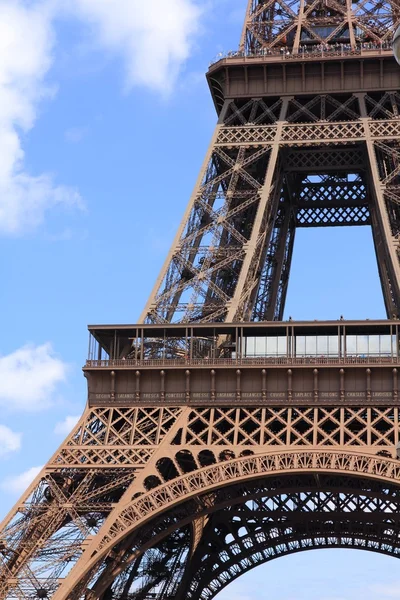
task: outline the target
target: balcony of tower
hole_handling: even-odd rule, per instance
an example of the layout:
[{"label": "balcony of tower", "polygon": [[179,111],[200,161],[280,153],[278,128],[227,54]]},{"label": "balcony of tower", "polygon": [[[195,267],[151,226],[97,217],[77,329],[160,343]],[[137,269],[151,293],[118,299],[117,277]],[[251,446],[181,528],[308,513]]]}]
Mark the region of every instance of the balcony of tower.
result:
[{"label": "balcony of tower", "polygon": [[249,0],[238,50],[219,55],[210,65],[207,76],[213,99],[219,114],[225,99],[297,94],[316,94],[398,89],[400,81],[399,70],[395,64],[391,47],[393,34],[400,21],[397,7],[378,0],[372,0],[368,4],[358,0]]},{"label": "balcony of tower", "polygon": [[210,66],[206,76],[217,113],[221,112],[225,100],[259,97],[302,95],[313,95],[335,93],[363,93],[400,89],[400,70],[394,59],[391,46],[376,45],[370,47],[346,48],[342,46],[317,49],[312,51],[302,50],[295,52],[283,49],[269,53],[265,51],[250,53],[244,51],[230,52],[217,58]]},{"label": "balcony of tower", "polygon": [[88,382],[90,406],[179,405],[213,406],[290,405],[337,405],[398,404],[397,374],[400,362],[399,321],[339,321],[287,322],[222,324],[90,326],[89,356],[84,369]]}]

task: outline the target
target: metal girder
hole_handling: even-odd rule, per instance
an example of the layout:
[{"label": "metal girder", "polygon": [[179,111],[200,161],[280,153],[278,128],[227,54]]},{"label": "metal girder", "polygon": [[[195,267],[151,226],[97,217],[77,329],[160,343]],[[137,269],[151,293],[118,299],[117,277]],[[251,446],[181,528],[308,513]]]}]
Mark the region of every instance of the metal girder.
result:
[{"label": "metal girder", "polygon": [[[115,584],[120,599],[129,588],[128,599],[139,598],[144,589],[156,594],[155,598],[167,598],[158,590],[162,582],[165,590],[176,589],[183,577],[189,578],[185,563],[199,552],[199,541],[209,528],[207,520],[199,521],[200,528],[193,522],[220,505],[224,478],[257,478],[257,468],[264,476],[285,469],[309,473],[330,471],[333,478],[341,472],[374,476],[398,486],[400,464],[391,458],[399,433],[398,406],[366,407],[293,407],[287,408],[151,408],[100,408],[87,411],[77,426],[2,525],[0,580],[2,597],[13,599],[33,598],[41,590],[54,599],[109,598],[107,590]],[[127,461],[133,443],[141,453],[140,459]],[[60,459],[66,456],[74,456],[74,462],[65,467]],[[136,527],[142,517],[146,523],[152,514],[152,526]],[[189,503],[186,508],[180,502],[188,492]],[[387,518],[387,511],[380,504],[381,518]],[[193,523],[192,536],[186,526]],[[174,573],[172,582],[165,574]]]},{"label": "metal girder", "polygon": [[[400,135],[400,120],[396,116],[398,98],[395,92],[362,96],[357,93],[317,96],[311,99],[291,97],[266,99],[252,98],[244,102],[227,101],[208,153],[208,158],[176,239],[141,319],[147,322],[211,322],[254,319],[262,321],[282,318],[287,280],[281,281],[281,274],[288,277],[295,227],[371,225],[371,209],[378,213],[372,225],[379,228],[375,236],[385,245],[385,269],[380,268],[382,286],[389,317],[400,312],[399,284],[400,278],[396,246],[400,228],[400,151],[397,146]],[[274,225],[283,209],[281,197],[284,189],[293,217],[286,243],[277,243],[279,228]],[[368,169],[372,159],[375,166]],[[389,287],[392,299],[388,299]]]},{"label": "metal girder", "polygon": [[186,598],[193,600],[210,600],[226,586],[249,569],[280,556],[308,548],[340,547],[368,549],[381,553],[386,546],[394,556],[400,556],[399,531],[396,516],[399,501],[398,492],[394,489],[389,501],[384,492],[375,489],[372,494],[363,490],[364,482],[347,477],[329,478],[323,477],[289,477],[269,482],[265,486],[258,484],[246,490],[246,503],[234,503],[212,515],[204,532],[202,541],[191,561],[191,580],[185,584]]},{"label": "metal girder", "polygon": [[366,185],[361,176],[353,174],[345,175],[340,173],[332,175],[313,175],[302,180],[295,203],[296,211],[296,227],[312,227],[362,225],[367,225],[371,223],[370,218]]},{"label": "metal girder", "polygon": [[[397,320],[400,309],[400,94],[385,85],[394,81],[380,56],[400,18],[400,1],[359,0],[353,9],[349,0],[249,0],[241,44],[243,82],[228,64],[219,84],[222,111],[198,179],[171,248],[139,322],[161,324],[148,334],[125,334],[102,345],[100,336],[95,339],[100,353],[86,365],[90,400],[80,421],[0,526],[0,597],[9,600],[184,600],[210,600],[220,589],[247,570],[277,556],[313,547],[358,547],[399,557],[398,528],[400,465],[394,450],[400,439],[398,397],[399,339],[397,322],[373,324],[380,336],[390,340],[390,352],[366,357],[342,347],[346,329],[362,330],[361,324],[325,323],[323,336],[337,341],[337,356],[296,356],[296,332],[309,325],[269,323],[283,318],[296,227],[371,224],[387,314]],[[253,328],[275,327],[264,339],[285,340],[286,352],[272,357],[242,355],[248,339],[242,337],[249,321],[257,321]],[[368,52],[369,43],[374,56],[360,64],[356,76],[339,56]],[[323,78],[329,73],[324,93],[311,93],[306,73]],[[165,331],[172,322],[182,323],[170,339]],[[258,56],[252,71],[246,69],[253,53]],[[303,52],[308,68],[302,68],[298,52]],[[279,78],[280,96],[273,88]]]},{"label": "metal girder", "polygon": [[339,47],[344,45],[354,51],[362,44],[377,46],[390,43],[400,19],[400,10],[398,2],[379,2],[379,0],[361,0],[354,5],[344,0],[300,0],[249,0],[239,50],[251,54],[269,54],[281,49],[284,53],[288,50],[295,55],[318,45],[326,49]]},{"label": "metal girder", "polygon": [[259,278],[259,285],[251,319],[257,321],[270,320],[282,320],[294,242],[296,209],[291,202],[286,182],[284,182],[277,213],[273,223],[272,232],[263,263],[262,272]]}]

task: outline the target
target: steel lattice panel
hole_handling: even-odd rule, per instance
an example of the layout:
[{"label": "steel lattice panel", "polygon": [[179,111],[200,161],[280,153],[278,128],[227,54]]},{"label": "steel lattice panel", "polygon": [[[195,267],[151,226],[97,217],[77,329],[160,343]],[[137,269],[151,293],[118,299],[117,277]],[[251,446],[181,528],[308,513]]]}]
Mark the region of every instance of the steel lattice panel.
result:
[{"label": "steel lattice panel", "polygon": [[299,208],[296,214],[296,225],[299,227],[314,227],[333,226],[366,225],[371,224],[369,210],[365,205],[360,207],[347,207],[339,208],[335,207],[309,208]]},{"label": "steel lattice panel", "polygon": [[[398,318],[400,314],[400,120],[399,74],[389,43],[400,22],[400,0],[350,3],[339,1],[249,0],[239,50],[217,61],[207,74],[219,120],[196,184],[171,249],[134,333],[117,345],[118,331],[99,347],[99,353],[88,367],[89,402],[83,417],[0,526],[0,597],[9,600],[185,600],[210,600],[231,581],[253,567],[281,555],[309,548],[334,547],[362,548],[398,557],[400,463],[395,457],[395,446],[400,440],[398,399]],[[397,350],[364,364],[362,356],[318,358],[285,356],[257,358],[243,367],[235,362],[241,349],[226,330],[217,340],[216,327],[254,322],[255,327],[273,328],[283,317],[297,227],[371,225],[392,341]],[[198,356],[189,356],[181,337],[196,324],[210,328],[197,334]],[[160,331],[149,341],[139,337],[142,324],[153,323]],[[178,323],[177,336],[166,344],[165,326]],[[293,324],[286,322],[287,338],[294,342]],[[154,361],[154,374],[145,362]]]}]

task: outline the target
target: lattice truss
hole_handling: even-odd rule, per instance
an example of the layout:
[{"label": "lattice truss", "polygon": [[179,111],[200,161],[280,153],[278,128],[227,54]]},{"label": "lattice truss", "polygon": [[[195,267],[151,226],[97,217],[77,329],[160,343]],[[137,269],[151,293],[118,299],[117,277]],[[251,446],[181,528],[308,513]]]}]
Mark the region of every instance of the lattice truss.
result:
[{"label": "lattice truss", "polygon": [[[363,548],[399,556],[399,463],[392,456],[399,439],[398,407],[165,407],[88,408],[77,426],[0,527],[0,597],[15,600],[46,598],[57,600],[184,600],[208,600],[245,570],[280,555],[307,548],[330,546]],[[400,313],[399,235],[400,173],[400,95],[393,91],[366,94],[333,94],[227,100],[197,184],[174,244],[140,321],[161,323],[282,319],[296,227],[371,224],[388,315]],[[388,43],[400,18],[399,1],[362,0],[352,5],[341,0],[266,0],[250,0],[241,46],[246,52],[303,51],[320,44],[332,46]]]},{"label": "lattice truss", "polygon": [[[372,225],[386,307],[390,317],[400,312],[399,259],[390,248],[397,248],[400,227],[398,150],[400,137],[399,94],[394,91],[367,94],[362,98],[353,94],[344,94],[291,97],[285,103],[278,98],[227,101],[223,111],[223,125],[219,125],[198,186],[195,191],[173,247],[142,317],[146,322],[206,322],[248,320],[279,320],[283,318],[296,227]],[[374,152],[367,153],[367,139],[374,141]],[[362,121],[362,115],[367,118],[368,129]],[[390,229],[393,238],[386,239]],[[376,172],[376,178],[371,178],[371,171]]]},{"label": "lattice truss", "polygon": [[385,491],[373,484],[373,491],[371,495],[371,483],[348,477],[295,477],[291,476],[272,480],[265,483],[249,486],[245,493],[245,502],[233,503],[209,516],[204,531],[203,537],[190,563],[186,586],[188,599],[210,600],[226,586],[249,569],[283,555],[306,549],[330,547],[358,548],[391,554],[398,557],[400,553],[399,540],[399,525],[395,514],[399,507],[399,491],[395,488]]},{"label": "lattice truss", "polygon": [[[27,494],[0,535],[0,598],[23,598],[50,597],[58,585],[59,578],[65,575],[84,550],[85,542],[97,533],[115,505],[119,501],[175,422],[181,409],[133,409],[94,410],[86,413],[81,423],[49,462],[45,471]],[[22,576],[15,581],[15,588],[10,591],[8,581],[18,572]],[[46,589],[46,596],[40,596],[41,589]]]},{"label": "lattice truss", "polygon": [[189,446],[206,444],[218,446],[222,445],[234,447],[238,445],[255,446],[301,446],[306,445],[375,446],[395,445],[398,425],[396,421],[397,413],[395,408],[382,409],[346,408],[305,408],[284,408],[224,409],[210,408],[198,409],[189,414],[188,423],[183,434],[182,442]]},{"label": "lattice truss", "polygon": [[[261,195],[271,152],[269,146],[260,149],[246,148],[214,148],[206,173],[193,202],[193,206],[182,235],[170,262],[161,293],[157,296],[156,307],[152,307],[147,320],[157,322],[169,322],[174,320],[193,321],[221,321],[226,317],[229,302],[234,295],[243,266],[255,218],[259,209]],[[267,226],[272,216],[272,205],[265,215],[255,242],[258,248],[264,246]]]},{"label": "lattice truss", "polygon": [[[151,598],[163,600],[168,598],[206,600],[213,598],[221,589],[249,569],[280,556],[304,549],[333,547],[366,549],[398,557],[400,552],[397,512],[399,508],[399,486],[348,476],[322,475],[290,475],[222,488],[216,492],[203,495],[197,502],[186,502],[179,511],[173,510],[151,524],[147,531],[124,543],[125,564],[109,572],[105,569],[93,578],[92,592],[98,597],[111,597],[116,600]],[[144,548],[150,536],[159,537],[164,526],[164,539],[152,548],[143,551],[139,562],[137,549],[141,543]],[[191,514],[191,532],[180,524]]]},{"label": "lattice truss", "polygon": [[[86,412],[80,423],[57,452],[3,525],[0,536],[0,597],[9,599],[50,598],[96,536],[105,522],[113,522],[118,506],[190,473],[228,461],[276,450],[324,448],[358,450],[369,453],[390,455],[399,439],[399,416],[397,407],[375,408],[369,407],[291,408],[197,408],[97,408]],[[136,542],[138,554],[133,554],[125,570],[125,553],[131,540],[128,536],[119,552],[112,551],[122,575],[116,584],[119,591],[113,598],[122,598],[133,586],[147,593],[163,583],[166,595],[180,581],[182,561],[199,541],[204,525],[193,523],[167,541],[164,537],[166,526],[164,517],[151,529],[146,528]],[[93,581],[110,578],[109,559],[92,573]],[[166,580],[166,571],[177,574],[173,582]],[[126,596],[131,600],[143,598],[139,595]],[[149,553],[144,556],[142,552],[148,546]]]},{"label": "lattice truss", "polygon": [[355,50],[359,44],[371,43],[376,45],[390,44],[395,30],[399,23],[399,1],[361,0],[355,4],[349,4],[344,0],[305,0],[304,5],[297,0],[249,0],[240,48],[250,54],[270,51],[281,48],[289,48],[294,52],[304,49],[309,49],[317,45],[322,45],[326,48],[333,48],[343,43]]},{"label": "lattice truss", "polygon": [[[160,531],[164,531],[164,539],[171,531],[177,531],[190,521],[192,530],[191,543],[186,547],[187,565],[180,564],[177,578],[173,572],[168,579],[167,588],[174,599],[187,598],[190,589],[194,598],[201,597],[200,593],[207,588],[192,585],[193,576],[197,573],[196,557],[207,561],[207,552],[202,551],[201,542],[208,539],[210,532],[207,528],[210,515],[228,506],[246,504],[253,499],[254,490],[257,485],[257,498],[267,495],[276,498],[284,490],[291,494],[291,487],[285,474],[292,469],[305,470],[314,487],[320,488],[316,501],[310,494],[308,485],[298,485],[301,478],[297,477],[292,489],[300,493],[297,507],[290,503],[288,508],[297,509],[301,504],[306,512],[320,509],[325,525],[321,531],[318,524],[319,516],[315,517],[316,524],[305,533],[304,522],[289,539],[291,543],[287,544],[281,539],[269,554],[287,552],[326,545],[354,546],[397,555],[397,549],[392,546],[397,537],[397,531],[390,531],[389,527],[395,521],[396,503],[392,501],[398,488],[399,467],[396,461],[344,454],[338,454],[320,451],[316,453],[282,453],[266,456],[248,456],[235,461],[226,460],[197,471],[194,466],[186,465],[186,474],[171,480],[168,484],[156,487],[130,506],[123,510],[101,543],[99,549],[120,535],[122,526],[132,526],[139,518],[148,518],[160,502],[164,505],[163,515],[150,525],[118,544],[118,553],[124,553],[124,563],[112,557],[107,568],[103,569],[96,564],[76,588],[69,588],[71,600],[78,598],[87,585],[91,585],[88,597],[102,598],[106,596],[119,597],[114,591],[117,578],[138,558],[138,551],[144,553],[146,549],[144,539],[148,539],[149,530],[153,532],[153,546]],[[337,509],[344,511],[343,528],[338,523],[334,534],[326,519],[325,508],[332,509],[333,501]],[[257,474],[265,479],[267,473],[272,473],[285,470],[272,484],[273,494],[264,491],[268,484],[251,481]],[[341,474],[347,478],[356,472],[364,482],[361,488],[359,480],[349,488]],[[380,520],[383,526],[367,542],[366,535],[371,529],[370,524]],[[229,572],[222,574],[226,584],[241,569],[231,563]],[[217,569],[216,547],[212,545],[212,572]],[[333,472],[326,491],[325,472],[318,473],[319,468]],[[156,588],[151,597],[160,598],[169,596]],[[166,509],[172,498],[176,498],[179,504],[177,508]],[[255,562],[240,560],[242,572]],[[377,493],[390,502],[373,503]],[[361,520],[360,526],[349,527],[349,520]],[[374,479],[368,481],[365,474],[380,479],[378,486],[374,485]],[[336,503],[331,491],[336,488],[340,495]],[[195,497],[184,500],[188,491],[197,492]],[[131,597],[140,597],[140,590],[134,589]],[[365,489],[365,500],[363,491],[359,502],[355,497],[360,494],[360,489]],[[352,493],[353,499],[343,498],[347,491]],[[375,514],[360,515],[364,510]],[[300,524],[304,517],[298,513]],[[223,514],[219,513],[222,524],[224,520]],[[365,521],[369,524],[367,529],[363,527]],[[243,536],[242,528],[238,535]],[[325,536],[328,529],[331,535]],[[239,553],[236,545],[234,552]],[[310,474],[310,468],[316,470]],[[246,525],[251,528],[251,522]]]},{"label": "lattice truss", "polygon": [[380,136],[379,140],[375,139],[373,143],[373,158],[376,162],[375,177],[373,188],[375,197],[378,201],[375,206],[381,202],[384,207],[384,216],[387,221],[388,234],[385,235],[378,223],[379,216],[373,212],[372,217],[373,232],[376,238],[375,247],[383,247],[385,238],[389,238],[389,242],[394,252],[394,256],[389,257],[388,254],[379,256],[378,251],[378,261],[383,289],[387,288],[384,294],[388,314],[398,314],[398,285],[399,275],[397,271],[400,257],[399,245],[400,241],[400,197],[399,193],[400,155],[399,137],[385,138],[388,122],[384,120],[394,114],[398,114],[399,98],[387,94],[378,101],[367,94],[365,103],[370,115],[381,120],[374,123],[375,130]]},{"label": "lattice truss", "polygon": [[395,240],[399,240],[400,228],[400,224],[399,220],[400,210],[400,144],[396,139],[391,141],[383,141],[375,142],[374,146],[379,170],[379,178],[383,191],[392,234]]}]

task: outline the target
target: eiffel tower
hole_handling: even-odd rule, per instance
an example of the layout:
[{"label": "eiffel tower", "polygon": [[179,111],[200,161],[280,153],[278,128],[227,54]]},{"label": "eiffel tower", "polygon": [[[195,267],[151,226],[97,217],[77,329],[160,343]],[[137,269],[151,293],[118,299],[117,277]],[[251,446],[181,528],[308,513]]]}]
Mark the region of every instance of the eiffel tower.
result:
[{"label": "eiffel tower", "polygon": [[[239,50],[217,58],[206,75],[219,119],[196,184],[171,249],[138,325],[89,326],[89,355],[84,370],[88,383],[88,402],[78,424],[3,522],[0,531],[0,595],[1,599],[106,600],[211,600],[220,590],[249,569],[280,556],[312,548],[358,548],[400,557],[400,461],[395,457],[399,436],[399,399],[398,395],[400,278],[399,254],[400,216],[400,73],[389,45],[400,18],[400,0],[249,0]],[[371,226],[388,320],[306,322],[282,321],[296,227]]]}]

